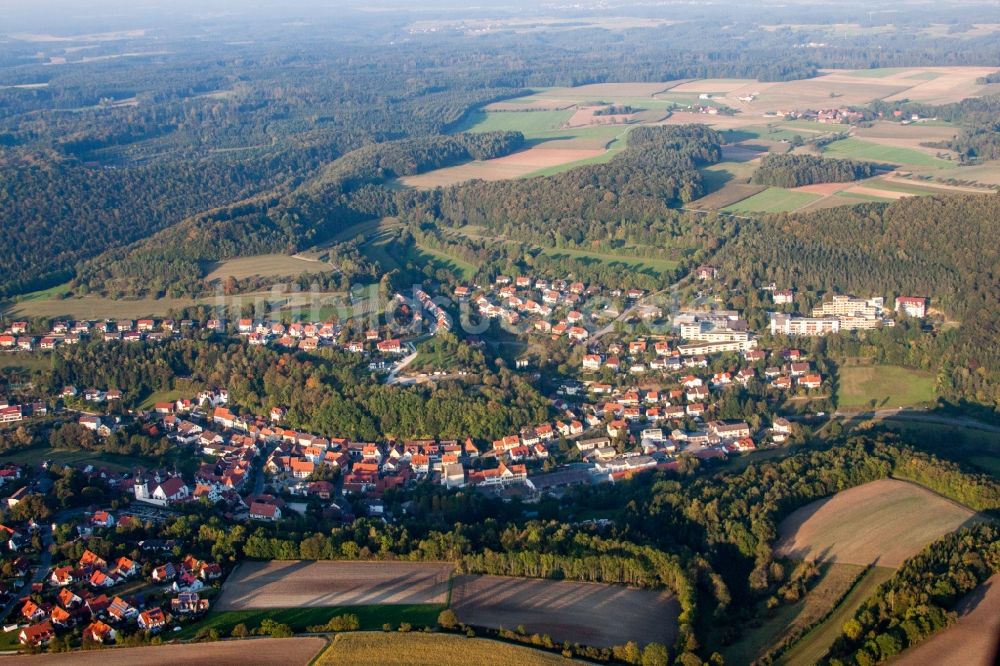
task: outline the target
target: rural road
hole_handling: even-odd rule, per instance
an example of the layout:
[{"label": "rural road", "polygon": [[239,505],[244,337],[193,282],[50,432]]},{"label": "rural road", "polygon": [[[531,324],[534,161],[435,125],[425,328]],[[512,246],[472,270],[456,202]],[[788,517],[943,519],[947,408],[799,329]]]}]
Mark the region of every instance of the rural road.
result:
[{"label": "rural road", "polygon": [[415,350],[413,352],[402,359],[389,374],[386,381],[386,385],[393,385],[401,382],[398,377],[398,374],[416,359],[418,354]]},{"label": "rural road", "polygon": [[[5,605],[0,613],[0,618],[6,618],[16,604],[25,596],[31,593],[31,586],[35,583],[40,583],[47,579],[51,565],[52,555],[49,550],[50,547],[53,543],[53,535],[50,523],[40,524],[39,531],[42,541],[42,549],[37,567],[34,574],[28,583],[24,595],[14,595],[12,599]],[[54,516],[53,520],[57,520]]]}]

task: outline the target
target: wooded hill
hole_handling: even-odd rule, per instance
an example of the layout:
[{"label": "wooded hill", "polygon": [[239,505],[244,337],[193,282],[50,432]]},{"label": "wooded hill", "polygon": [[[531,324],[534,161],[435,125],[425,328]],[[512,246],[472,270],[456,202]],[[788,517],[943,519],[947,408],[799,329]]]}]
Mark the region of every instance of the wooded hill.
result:
[{"label": "wooded hill", "polygon": [[996,220],[1000,214],[1000,198],[993,195],[952,195],[908,198],[888,204],[864,204],[853,207],[774,215],[746,225],[715,259],[734,287],[758,288],[771,282],[805,291],[834,292],[868,296],[885,296],[890,307],[896,295],[930,296],[932,306],[962,322],[958,334],[939,347],[941,395],[954,402],[969,401],[995,409],[1000,407],[1000,277],[995,270],[1000,263],[1000,249],[996,242]]},{"label": "wooded hill", "polygon": [[550,177],[488,183],[478,180],[434,191],[397,191],[381,185],[388,178],[416,173],[458,161],[499,156],[522,146],[521,133],[492,133],[408,139],[365,147],[336,160],[316,177],[288,193],[261,196],[201,214],[132,247],[108,253],[85,265],[77,282],[92,291],[116,294],[198,293],[207,287],[201,279],[206,262],[273,252],[293,252],[327,240],[340,231],[363,220],[394,214],[413,224],[432,222],[445,226],[478,224],[550,247],[563,237],[579,237],[584,223],[595,228],[594,236],[584,230],[583,237],[613,238],[622,234],[615,230],[624,220],[649,234],[649,227],[677,220],[670,207],[699,197],[703,190],[697,166],[717,161],[721,155],[719,134],[702,126],[639,127],[630,133],[627,149],[608,163],[588,166]]}]

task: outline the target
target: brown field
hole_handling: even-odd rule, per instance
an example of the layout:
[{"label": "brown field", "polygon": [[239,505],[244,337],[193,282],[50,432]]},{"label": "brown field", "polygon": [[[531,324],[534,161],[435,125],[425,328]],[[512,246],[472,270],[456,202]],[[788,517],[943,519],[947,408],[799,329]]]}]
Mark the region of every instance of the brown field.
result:
[{"label": "brown field", "polygon": [[210,273],[206,276],[206,280],[220,280],[230,276],[240,279],[254,276],[267,277],[296,276],[305,273],[313,273],[331,270],[333,266],[327,263],[292,256],[277,254],[269,254],[247,257],[241,257],[228,260],[216,265]]},{"label": "brown field", "polygon": [[219,666],[306,666],[327,643],[323,637],[298,637],[294,638],[266,638],[206,643],[176,644],[148,647],[107,649],[75,652],[71,655],[55,654],[11,657],[5,658],[4,663],[34,666],[59,665],[71,663],[77,666],[159,666],[163,664],[174,666],[200,666],[204,664]]},{"label": "brown field", "polygon": [[957,609],[959,617],[957,623],[949,627],[917,646],[904,652],[894,663],[898,666],[925,666],[929,664],[961,664],[965,666],[990,666],[1000,661],[1000,573],[993,576],[963,599]]},{"label": "brown field", "polygon": [[605,107],[597,106],[589,106],[587,107],[581,107],[576,110],[567,123],[567,127],[574,128],[595,125],[600,125],[625,124],[634,120],[635,114],[618,114],[599,116],[594,115],[596,111]]},{"label": "brown field", "polygon": [[847,194],[857,194],[862,195],[875,196],[887,199],[900,199],[908,197],[917,196],[916,193],[887,190],[880,189],[874,186],[857,185],[843,191]]},{"label": "brown field", "polygon": [[479,666],[555,666],[559,664],[580,662],[568,660],[560,655],[498,641],[466,637],[450,634],[352,632],[335,636],[330,646],[316,662],[316,666],[368,666],[375,664],[382,666],[465,666],[470,663]]},{"label": "brown field", "polygon": [[705,93],[727,93],[745,88],[749,85],[758,85],[755,81],[746,79],[701,79],[699,80],[679,84],[669,89],[671,93],[692,93],[696,94]]},{"label": "brown field", "polygon": [[549,634],[556,642],[565,640],[601,647],[623,644],[632,639],[641,643],[654,641],[669,645],[674,642],[679,605],[669,592],[632,589],[621,586],[496,576],[460,576],[455,578],[452,590],[451,605],[461,622],[478,626],[513,628],[523,625],[529,633]]},{"label": "brown field", "polygon": [[705,210],[717,210],[739,202],[765,190],[768,186],[745,183],[731,182],[725,184],[722,188],[690,203],[688,207]]},{"label": "brown field", "polygon": [[444,604],[447,600],[449,580],[454,565],[443,563],[306,561],[272,561],[268,562],[247,562],[240,564],[227,580],[215,608],[221,610],[241,610],[271,608],[318,607],[349,605],[425,604]]},{"label": "brown field", "polygon": [[820,183],[792,188],[792,191],[812,193],[827,196],[835,194],[852,186],[852,182],[837,182],[835,183]]},{"label": "brown field", "polygon": [[545,98],[540,98],[521,101],[505,101],[495,102],[485,106],[483,110],[492,111],[512,112],[527,111],[561,110],[566,109],[572,106],[573,102],[566,100],[557,100]]},{"label": "brown field", "polygon": [[886,567],[897,567],[929,543],[975,519],[975,512],[914,484],[892,479],[871,482],[839,493],[832,497],[814,502],[794,512],[780,524],[776,555],[789,558],[864,565],[873,563]]},{"label": "brown field", "polygon": [[517,178],[542,169],[568,164],[602,155],[606,152],[606,148],[557,148],[547,147],[543,144],[496,159],[470,162],[399,179],[402,184],[409,187],[422,188],[444,187],[472,179],[493,180],[500,180]]}]

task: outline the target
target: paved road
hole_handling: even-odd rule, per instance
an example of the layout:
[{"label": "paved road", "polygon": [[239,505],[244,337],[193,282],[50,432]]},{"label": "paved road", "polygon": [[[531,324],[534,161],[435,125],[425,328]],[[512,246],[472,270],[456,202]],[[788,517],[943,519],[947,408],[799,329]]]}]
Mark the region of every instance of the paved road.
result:
[{"label": "paved road", "polygon": [[401,360],[388,375],[386,381],[386,385],[393,385],[399,383],[405,383],[405,380],[400,380],[397,375],[417,358],[418,353],[415,351],[408,355]]},{"label": "paved road", "polygon": [[[54,543],[54,540],[50,522],[39,527],[39,531],[42,539],[42,550],[37,568],[25,588],[21,588],[22,595],[13,595],[12,599],[0,611],[0,619],[6,618],[20,599],[31,593],[31,586],[35,583],[44,582],[48,577],[51,566],[52,558],[49,548]],[[54,522],[59,519],[53,518]]]}]

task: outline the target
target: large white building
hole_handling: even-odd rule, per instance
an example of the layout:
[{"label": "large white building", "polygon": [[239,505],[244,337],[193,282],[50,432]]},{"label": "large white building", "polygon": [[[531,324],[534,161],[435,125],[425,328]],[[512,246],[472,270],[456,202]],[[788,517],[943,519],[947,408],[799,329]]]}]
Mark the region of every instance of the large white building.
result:
[{"label": "large white building", "polygon": [[816,336],[839,332],[841,328],[840,318],[832,317],[796,317],[780,313],[772,313],[770,321],[770,331],[772,335],[809,336]]},{"label": "large white building", "polygon": [[895,300],[895,312],[904,311],[909,317],[922,318],[926,316],[926,307],[927,299],[922,297],[899,296]]}]

